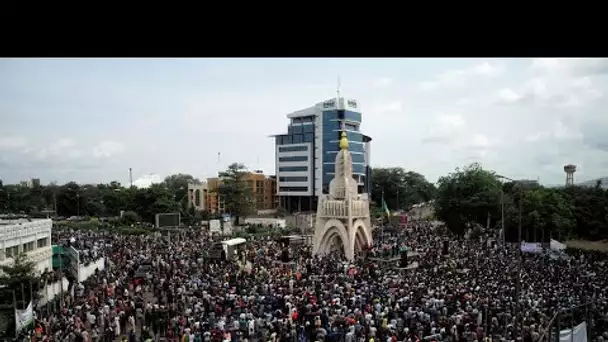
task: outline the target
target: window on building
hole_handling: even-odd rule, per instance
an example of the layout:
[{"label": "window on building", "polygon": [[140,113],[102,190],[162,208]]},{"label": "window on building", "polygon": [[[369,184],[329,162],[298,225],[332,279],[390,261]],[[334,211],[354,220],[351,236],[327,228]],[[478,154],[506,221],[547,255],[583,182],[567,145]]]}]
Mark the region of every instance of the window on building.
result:
[{"label": "window on building", "polygon": [[354,131],[358,131],[358,126],[350,123],[345,123],[345,129],[347,130]]},{"label": "window on building", "polygon": [[303,126],[303,133],[313,133],[314,131],[314,126],[311,122],[311,124],[307,124]]},{"label": "window on building", "polygon": [[22,251],[25,253],[29,252],[33,250],[33,242],[28,242],[30,243],[24,243],[22,247]]},{"label": "window on building", "polygon": [[299,162],[306,161],[308,160],[308,156],[290,156],[288,157],[279,157],[279,162]]},{"label": "window on building", "polygon": [[200,191],[198,188],[194,193],[194,198],[195,206],[200,206],[201,202],[201,196]]},{"label": "window on building", "polygon": [[314,133],[305,133],[304,136],[304,142],[308,142],[310,143],[314,142]]},{"label": "window on building", "polygon": [[5,249],[5,254],[7,258],[13,258],[19,255],[19,247],[17,246],[13,246]]},{"label": "window on building", "polygon": [[309,167],[305,166],[285,166],[283,167],[279,167],[279,172],[300,172],[307,171]]},{"label": "window on building", "polygon": [[303,141],[303,136],[300,132],[299,134],[294,134],[293,137],[293,143],[295,144],[302,143]]},{"label": "window on building", "polygon": [[48,245],[48,238],[42,238],[37,240],[37,248],[41,248],[49,246]]},{"label": "window on building", "polygon": [[308,187],[280,187],[279,190],[281,192],[306,192],[308,191]]},{"label": "window on building", "polygon": [[308,177],[306,176],[294,176],[290,177],[279,177],[279,181],[284,182],[306,182],[308,181]]},{"label": "window on building", "polygon": [[303,129],[301,124],[299,125],[292,126],[292,132],[295,134],[301,134]]},{"label": "window on building", "polygon": [[302,151],[306,151],[308,150],[308,146],[307,145],[304,145],[300,146],[293,146],[279,147],[279,152],[293,152]]},{"label": "window on building", "polygon": [[356,122],[361,122],[361,113],[359,113],[351,111],[343,111],[343,119]]}]

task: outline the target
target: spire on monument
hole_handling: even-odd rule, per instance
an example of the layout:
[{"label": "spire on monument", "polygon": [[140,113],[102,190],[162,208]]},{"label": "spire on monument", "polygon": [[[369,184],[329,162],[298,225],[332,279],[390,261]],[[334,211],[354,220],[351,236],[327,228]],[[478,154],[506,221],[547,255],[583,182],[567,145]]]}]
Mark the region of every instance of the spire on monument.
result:
[{"label": "spire on monument", "polygon": [[343,129],[341,135],[341,137],[339,142],[339,146],[341,150],[348,150],[349,144],[346,133]]}]

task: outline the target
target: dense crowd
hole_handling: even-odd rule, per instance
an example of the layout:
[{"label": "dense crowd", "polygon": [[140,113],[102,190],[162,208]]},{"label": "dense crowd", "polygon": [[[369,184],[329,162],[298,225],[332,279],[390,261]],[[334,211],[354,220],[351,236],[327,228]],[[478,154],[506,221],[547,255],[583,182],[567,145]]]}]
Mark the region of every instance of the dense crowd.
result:
[{"label": "dense crowd", "polygon": [[[589,340],[600,341],[608,338],[608,266],[599,256],[586,253],[573,255],[569,258],[532,254],[523,255],[520,291],[517,282],[517,246],[496,244],[487,236],[471,240],[457,240],[442,228],[423,222],[414,222],[408,230],[392,230],[384,234],[374,246],[352,263],[343,261],[338,253],[320,257],[311,255],[311,248],[304,246],[293,249],[291,263],[279,262],[282,247],[275,241],[262,239],[249,241],[232,261],[209,260],[206,253],[213,241],[204,232],[192,231],[169,238],[154,236],[124,236],[106,233],[90,233],[83,235],[64,233],[59,238],[71,240],[82,249],[97,250],[96,257],[107,257],[106,268],[96,273],[69,293],[57,310],[38,307],[33,339],[39,341],[158,341],[162,337],[169,341],[364,341],[509,341],[521,338],[525,341],[537,341],[559,310],[590,302],[594,304],[561,313],[552,325],[564,328],[587,319]],[[419,255],[408,258],[419,266],[413,270],[398,269],[398,262],[379,262],[369,256],[394,256],[404,246]],[[137,272],[141,265],[150,265],[150,275],[141,279]],[[442,250],[445,239],[450,241],[447,254]]]}]

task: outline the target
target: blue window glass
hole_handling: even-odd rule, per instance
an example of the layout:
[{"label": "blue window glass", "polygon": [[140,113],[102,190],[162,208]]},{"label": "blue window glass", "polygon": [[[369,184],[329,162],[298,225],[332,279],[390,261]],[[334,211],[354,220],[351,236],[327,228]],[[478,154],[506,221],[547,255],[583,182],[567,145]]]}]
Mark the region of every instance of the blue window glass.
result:
[{"label": "blue window glass", "polygon": [[302,126],[303,130],[303,133],[313,133],[314,131],[314,126],[311,122],[311,124],[306,124]]},{"label": "blue window glass", "polygon": [[279,190],[281,192],[306,192],[308,191],[308,187],[280,187]]},{"label": "blue window glass", "polygon": [[323,173],[325,174],[329,173],[333,173],[335,171],[335,167],[334,163],[328,164],[324,163],[323,166]]},{"label": "blue window glass", "polygon": [[344,119],[347,120],[357,122],[361,122],[361,113],[350,111],[346,110],[345,112],[344,110]]},{"label": "blue window glass", "polygon": [[354,131],[358,131],[359,129],[358,125],[355,125],[351,123],[345,123],[345,129],[347,130]]},{"label": "blue window glass", "polygon": [[300,124],[298,125],[296,125],[292,126],[292,132],[295,134],[301,134],[302,132],[302,125]]},{"label": "blue window glass", "polygon": [[292,139],[294,144],[301,143],[303,142],[303,138],[302,134],[294,134]]},{"label": "blue window glass", "polygon": [[284,182],[306,182],[308,181],[308,177],[304,176],[288,176],[284,177],[279,177],[279,181]]},{"label": "blue window glass", "polygon": [[324,122],[326,120],[338,119],[338,114],[336,110],[332,110],[328,111],[323,111],[323,118]]},{"label": "blue window glass", "polygon": [[361,174],[365,174],[365,165],[361,164],[353,163],[353,173]]},{"label": "blue window glass", "polygon": [[314,133],[305,133],[304,136],[304,142],[314,142]]},{"label": "blue window glass", "polygon": [[279,152],[289,152],[302,151],[306,151],[308,150],[308,146],[304,145],[302,146],[295,146],[279,147]]},{"label": "blue window glass", "polygon": [[352,162],[355,163],[364,163],[364,155],[362,154],[351,154],[352,158]]},{"label": "blue window glass", "polygon": [[306,166],[286,166],[284,167],[279,167],[279,172],[297,172],[308,171],[308,167]]},{"label": "blue window glass", "polygon": [[297,162],[306,161],[308,160],[308,156],[290,156],[288,157],[279,157],[279,162]]}]

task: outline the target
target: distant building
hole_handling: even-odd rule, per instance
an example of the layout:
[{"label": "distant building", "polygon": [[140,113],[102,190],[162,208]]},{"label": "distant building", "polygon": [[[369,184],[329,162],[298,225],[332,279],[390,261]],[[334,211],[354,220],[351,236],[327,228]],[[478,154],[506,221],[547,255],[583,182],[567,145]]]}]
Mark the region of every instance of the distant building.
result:
[{"label": "distant building", "polygon": [[[197,184],[188,184],[188,204],[198,210],[205,210],[214,213],[224,213],[224,201],[220,193],[220,187],[222,182],[220,178],[215,177],[213,178],[207,178],[207,183]],[[258,170],[257,171],[248,173],[245,179],[251,191],[254,204],[256,210],[269,210],[277,208],[276,185],[276,176],[265,176],[262,171]]]},{"label": "distant building", "polygon": [[194,209],[199,211],[203,211],[207,210],[208,187],[206,183],[194,184],[196,183],[189,183],[188,186],[188,207],[194,207]]},{"label": "distant building", "polygon": [[32,178],[28,180],[27,180],[25,184],[27,187],[32,188],[40,187],[40,179],[36,178]]},{"label": "distant building", "polygon": [[370,146],[371,138],[361,132],[362,115],[359,103],[355,100],[338,97],[318,103],[313,106],[287,115],[289,122],[287,134],[275,135],[275,146],[277,185],[277,194],[279,198],[279,206],[291,212],[316,211],[318,197],[329,192],[329,183],[334,178],[335,158],[339,151],[338,143],[342,129],[346,132],[350,146],[349,151],[352,157],[352,175],[358,186],[358,191],[369,196],[371,189]]}]

